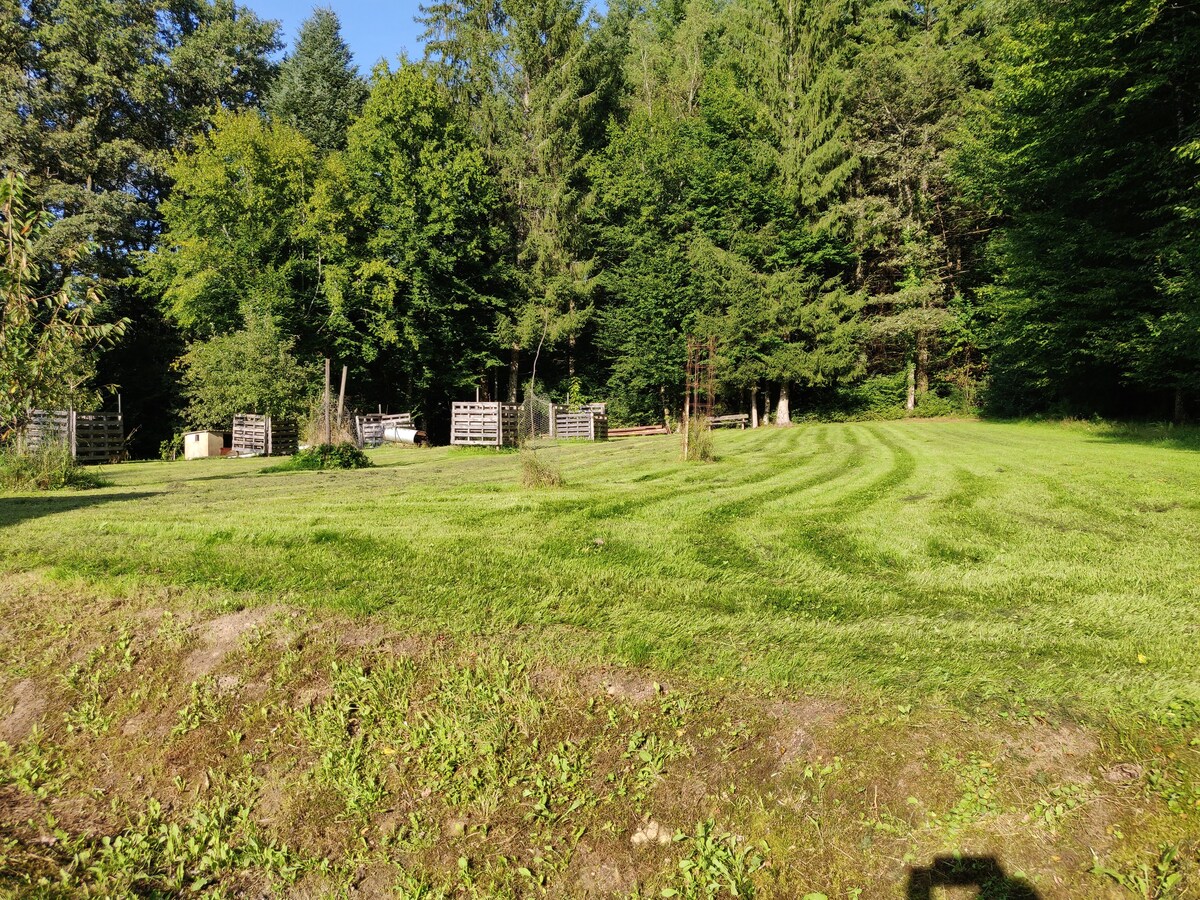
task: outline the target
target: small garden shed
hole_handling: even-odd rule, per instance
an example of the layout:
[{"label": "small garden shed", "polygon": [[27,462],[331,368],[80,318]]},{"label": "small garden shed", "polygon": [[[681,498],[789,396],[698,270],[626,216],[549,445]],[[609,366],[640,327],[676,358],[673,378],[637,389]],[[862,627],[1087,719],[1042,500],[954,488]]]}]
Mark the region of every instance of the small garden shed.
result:
[{"label": "small garden shed", "polygon": [[210,431],[195,431],[184,434],[184,458],[188,460],[221,456],[224,444],[224,437],[221,433]]}]

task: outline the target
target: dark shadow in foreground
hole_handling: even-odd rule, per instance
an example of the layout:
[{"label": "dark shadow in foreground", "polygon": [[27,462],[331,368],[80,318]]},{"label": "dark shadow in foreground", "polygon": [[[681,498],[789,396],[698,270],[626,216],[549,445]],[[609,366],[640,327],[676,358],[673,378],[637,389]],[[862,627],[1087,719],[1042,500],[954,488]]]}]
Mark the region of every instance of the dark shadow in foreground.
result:
[{"label": "dark shadow in foreground", "polygon": [[915,869],[910,873],[906,893],[907,900],[932,900],[934,887],[975,886],[979,888],[978,900],[1039,900],[1039,894],[1023,879],[1008,876],[994,857],[965,857],[937,857],[929,867]]},{"label": "dark shadow in foreground", "polygon": [[28,496],[0,497],[0,527],[15,525],[23,521],[48,515],[80,509],[107,503],[146,499],[157,495],[161,492],[153,491],[138,493],[65,492],[52,494]]}]

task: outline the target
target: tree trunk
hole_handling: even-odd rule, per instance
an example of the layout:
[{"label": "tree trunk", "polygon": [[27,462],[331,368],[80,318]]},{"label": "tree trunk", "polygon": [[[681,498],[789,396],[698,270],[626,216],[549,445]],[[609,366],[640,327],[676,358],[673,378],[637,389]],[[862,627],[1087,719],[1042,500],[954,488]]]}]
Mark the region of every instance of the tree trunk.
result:
[{"label": "tree trunk", "polygon": [[671,424],[669,408],[667,402],[665,388],[664,386],[660,385],[659,389],[663,415],[663,422],[665,427],[669,430]]},{"label": "tree trunk", "polygon": [[750,428],[759,428],[758,399],[758,387],[756,383],[750,389]]},{"label": "tree trunk", "polygon": [[915,368],[915,364],[910,362],[907,371],[907,390],[906,409],[910,411],[915,410],[916,391]]},{"label": "tree trunk", "polygon": [[929,391],[929,354],[928,337],[922,329],[917,336],[916,367],[915,373],[916,389],[917,395],[922,397]]},{"label": "tree trunk", "polygon": [[1177,386],[1174,391],[1174,399],[1173,422],[1178,425],[1184,424],[1186,420],[1186,410],[1185,395],[1182,387]]},{"label": "tree trunk", "polygon": [[780,383],[779,396],[776,411],[776,425],[782,427],[790,426],[792,424],[790,420],[789,389],[789,383],[785,380]]},{"label": "tree trunk", "polygon": [[511,350],[509,372],[508,395],[508,403],[517,403],[517,395],[519,375],[520,347],[518,343],[513,343]]}]

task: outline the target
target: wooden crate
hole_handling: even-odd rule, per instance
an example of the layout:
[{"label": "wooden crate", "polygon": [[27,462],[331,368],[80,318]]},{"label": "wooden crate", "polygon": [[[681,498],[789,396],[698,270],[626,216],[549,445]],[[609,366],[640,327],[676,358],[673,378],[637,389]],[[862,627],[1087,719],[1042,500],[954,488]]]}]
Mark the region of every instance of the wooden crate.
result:
[{"label": "wooden crate", "polygon": [[456,402],[452,404],[451,427],[451,444],[461,446],[516,446],[518,442],[519,405],[499,402]]},{"label": "wooden crate", "polygon": [[119,413],[80,413],[73,410],[35,411],[30,424],[26,430],[26,444],[33,451],[51,441],[66,444],[75,460],[82,464],[105,464],[119,461],[125,453],[125,438],[123,426],[123,416]]},{"label": "wooden crate", "polygon": [[251,414],[234,415],[232,434],[231,451],[232,455],[292,455],[298,450],[298,432],[295,424],[282,420],[275,420],[271,417]]}]

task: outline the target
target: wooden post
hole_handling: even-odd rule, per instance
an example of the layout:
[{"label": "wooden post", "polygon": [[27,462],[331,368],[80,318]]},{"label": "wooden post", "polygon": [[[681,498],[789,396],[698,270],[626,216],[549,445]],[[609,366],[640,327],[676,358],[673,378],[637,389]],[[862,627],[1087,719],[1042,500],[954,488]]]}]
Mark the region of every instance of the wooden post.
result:
[{"label": "wooden post", "polygon": [[268,457],[272,456],[273,447],[272,422],[269,412],[264,416],[265,442],[265,455]]},{"label": "wooden post", "polygon": [[345,390],[348,372],[348,366],[344,364],[342,372],[337,413],[337,421],[340,425],[343,414]]},{"label": "wooden post", "polygon": [[331,390],[330,359],[325,357],[324,364],[325,369],[324,400],[323,404],[324,410],[324,444],[331,444],[330,397]]},{"label": "wooden post", "polygon": [[556,438],[556,405],[553,403],[549,403],[549,435],[551,439]]}]

